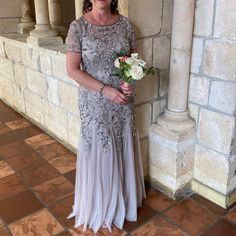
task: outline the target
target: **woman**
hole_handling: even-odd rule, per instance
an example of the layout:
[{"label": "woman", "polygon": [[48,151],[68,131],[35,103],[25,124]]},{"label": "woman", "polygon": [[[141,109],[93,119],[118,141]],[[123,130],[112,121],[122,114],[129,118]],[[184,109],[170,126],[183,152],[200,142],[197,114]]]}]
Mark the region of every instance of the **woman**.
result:
[{"label": "woman", "polygon": [[[142,200],[146,197],[139,143],[134,124],[134,106],[132,96],[126,97],[133,91],[130,86],[121,89],[119,79],[113,72],[114,68],[114,53],[119,53],[122,48],[129,54],[136,51],[136,41],[133,28],[128,18],[119,14],[117,10],[118,0],[84,0],[83,11],[84,15],[71,23],[66,41],[67,49],[67,69],[69,77],[75,80],[80,85],[79,98],[79,105],[81,120],[81,131],[80,144],[78,148],[80,154],[77,159],[75,191],[73,210],[68,218],[75,216],[75,227],[84,224],[83,231],[88,227],[93,229],[95,233],[102,227],[107,227],[111,231],[112,224],[121,229],[123,228],[124,220],[137,221],[137,207],[142,205]],[[82,71],[80,65],[82,63]]]}]

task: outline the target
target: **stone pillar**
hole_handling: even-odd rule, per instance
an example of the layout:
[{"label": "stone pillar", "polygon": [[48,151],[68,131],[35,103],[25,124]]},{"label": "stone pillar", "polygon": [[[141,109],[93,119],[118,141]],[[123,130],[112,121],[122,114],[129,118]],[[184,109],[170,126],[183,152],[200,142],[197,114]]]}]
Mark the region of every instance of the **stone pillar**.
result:
[{"label": "stone pillar", "polygon": [[120,0],[119,3],[119,8],[120,14],[125,15],[123,16],[128,16],[128,0]]},{"label": "stone pillar", "polygon": [[48,0],[35,0],[35,9],[36,21],[35,30],[31,31],[30,35],[27,39],[27,43],[31,44],[35,46],[44,46],[49,45],[62,44],[63,42],[61,37],[59,37],[57,31],[51,28],[51,26],[49,22]]},{"label": "stone pillar", "polygon": [[185,192],[191,189],[191,181],[193,173],[194,152],[195,142],[195,122],[189,115],[187,104],[188,104],[188,89],[190,74],[190,68],[192,41],[193,27],[195,0],[174,0],[173,18],[171,47],[170,66],[170,76],[168,98],[168,104],[164,114],[158,117],[157,124],[153,124],[150,129],[150,171],[151,183],[156,187],[171,197],[175,199]]},{"label": "stone pillar", "polygon": [[61,0],[49,0],[49,15],[50,23],[53,29],[57,30],[59,32],[65,32],[66,30],[66,28],[62,26],[62,22],[61,9]]},{"label": "stone pillar", "polygon": [[83,0],[75,0],[75,11],[76,19],[78,19],[81,15],[82,17],[83,11]]},{"label": "stone pillar", "polygon": [[24,33],[28,33],[32,30],[34,29],[35,23],[32,18],[32,14],[30,4],[30,0],[21,0],[21,3],[22,17],[20,21],[17,26],[17,33],[24,34]]}]

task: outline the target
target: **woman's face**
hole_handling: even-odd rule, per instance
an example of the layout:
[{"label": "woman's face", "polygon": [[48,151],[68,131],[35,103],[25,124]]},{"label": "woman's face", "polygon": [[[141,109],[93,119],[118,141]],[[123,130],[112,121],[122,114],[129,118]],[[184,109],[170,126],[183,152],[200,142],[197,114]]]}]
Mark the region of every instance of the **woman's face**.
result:
[{"label": "woman's face", "polygon": [[110,9],[110,5],[112,1],[113,0],[92,0],[93,8],[101,9],[105,10],[103,9]]}]

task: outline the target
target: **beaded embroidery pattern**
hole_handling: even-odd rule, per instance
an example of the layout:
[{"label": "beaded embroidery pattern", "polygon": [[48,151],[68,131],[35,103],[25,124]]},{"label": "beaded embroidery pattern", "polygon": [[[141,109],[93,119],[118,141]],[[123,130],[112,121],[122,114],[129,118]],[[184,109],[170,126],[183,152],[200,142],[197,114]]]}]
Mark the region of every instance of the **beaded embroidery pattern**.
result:
[{"label": "beaded embroidery pattern", "polygon": [[[119,78],[113,74],[114,68],[114,52],[119,53],[121,49],[124,49],[128,56],[132,48],[136,48],[136,40],[133,27],[128,18],[120,15],[119,20],[113,24],[104,26],[92,24],[86,20],[83,16],[71,23],[66,41],[67,51],[76,52],[80,52],[82,56],[82,69],[92,76],[101,81],[105,84],[119,89]],[[134,103],[133,98],[129,104],[123,105],[116,104],[105,97],[93,91],[80,87],[79,90],[79,106],[81,121],[81,140],[83,144],[86,147],[91,150],[92,146],[92,134],[96,134],[96,139],[106,152],[109,148],[109,145],[112,141],[112,134],[115,137],[118,149],[122,150],[124,137],[123,136],[123,131],[129,124],[134,136],[135,132],[134,117]]]}]

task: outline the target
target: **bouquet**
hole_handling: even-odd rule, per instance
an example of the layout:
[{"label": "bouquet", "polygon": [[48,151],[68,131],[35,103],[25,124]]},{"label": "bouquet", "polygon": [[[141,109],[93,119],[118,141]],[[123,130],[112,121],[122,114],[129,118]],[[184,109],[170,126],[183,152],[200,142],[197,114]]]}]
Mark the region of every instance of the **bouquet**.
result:
[{"label": "bouquet", "polygon": [[129,57],[125,55],[121,55],[125,53],[121,51],[121,52],[115,60],[114,64],[116,72],[116,74],[120,77],[122,85],[124,86],[128,86],[134,81],[140,80],[145,76],[151,74],[155,74],[158,70],[157,68],[153,67],[148,67],[146,66],[146,62],[144,60],[140,59],[138,53],[132,53],[130,57]]}]

